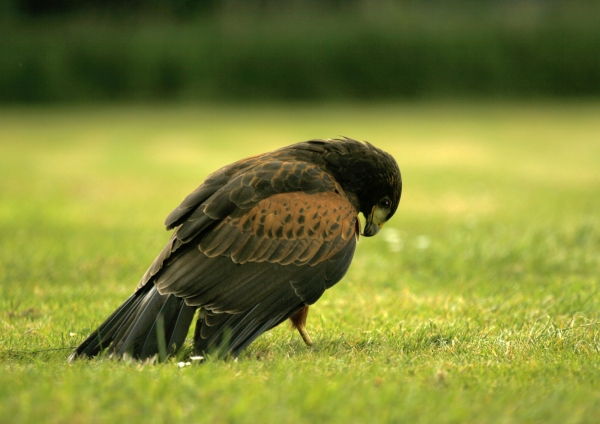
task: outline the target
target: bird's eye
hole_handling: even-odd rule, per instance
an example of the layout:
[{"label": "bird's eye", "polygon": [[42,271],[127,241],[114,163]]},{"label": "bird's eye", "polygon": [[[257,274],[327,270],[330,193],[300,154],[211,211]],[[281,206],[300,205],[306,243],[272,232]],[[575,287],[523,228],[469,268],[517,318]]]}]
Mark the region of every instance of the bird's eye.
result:
[{"label": "bird's eye", "polygon": [[385,197],[379,201],[379,207],[383,209],[389,209],[391,205],[391,202],[389,198]]}]

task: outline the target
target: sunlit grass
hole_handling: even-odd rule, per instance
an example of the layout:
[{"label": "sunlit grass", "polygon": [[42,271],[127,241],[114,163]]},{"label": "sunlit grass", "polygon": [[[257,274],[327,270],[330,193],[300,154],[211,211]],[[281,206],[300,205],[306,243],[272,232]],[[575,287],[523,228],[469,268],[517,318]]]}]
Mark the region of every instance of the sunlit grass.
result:
[{"label": "sunlit grass", "polygon": [[[417,103],[361,106],[357,105],[135,106],[62,108],[0,109],[0,394],[0,422],[115,422],[124,421],[261,422],[378,421],[405,422],[595,422],[600,412],[600,284],[600,105],[596,103],[545,104],[525,103],[487,104]],[[316,346],[309,350],[285,324],[259,338],[237,361],[209,361],[199,366],[186,364],[189,346],[169,363],[154,366],[98,360],[66,365],[69,350],[125,299],[168,237],[161,224],[166,216],[207,174],[231,161],[306,139],[342,135],[367,140],[393,153],[402,168],[405,188],[399,212],[377,238],[361,239],[349,274],[311,309],[308,326]]]}]

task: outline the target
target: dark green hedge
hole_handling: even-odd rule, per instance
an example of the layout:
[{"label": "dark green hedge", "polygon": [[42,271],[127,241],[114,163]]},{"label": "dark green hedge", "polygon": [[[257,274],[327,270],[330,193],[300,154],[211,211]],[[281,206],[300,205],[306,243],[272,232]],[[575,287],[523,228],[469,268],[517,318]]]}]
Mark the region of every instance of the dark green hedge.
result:
[{"label": "dark green hedge", "polygon": [[0,102],[13,102],[123,100],[238,99],[379,99],[470,96],[503,97],[541,97],[559,96],[588,97],[600,95],[600,25],[597,19],[566,19],[560,16],[525,20],[462,15],[462,19],[444,20],[443,17],[411,19],[401,16],[373,19],[357,17],[249,18],[237,16],[211,21],[172,23],[85,20],[26,23],[11,23],[0,30]]}]

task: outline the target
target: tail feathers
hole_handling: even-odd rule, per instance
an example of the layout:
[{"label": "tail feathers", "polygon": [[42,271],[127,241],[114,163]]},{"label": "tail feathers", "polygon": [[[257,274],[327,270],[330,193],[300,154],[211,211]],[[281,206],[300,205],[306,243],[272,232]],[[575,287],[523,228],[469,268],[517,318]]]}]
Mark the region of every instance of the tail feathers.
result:
[{"label": "tail feathers", "polygon": [[[194,339],[194,355],[203,356],[208,353],[221,357],[231,355],[235,357],[263,333],[283,322],[293,314],[296,310],[286,311],[265,320],[260,316],[261,310],[258,304],[248,311],[238,314],[218,314],[220,319],[215,320],[215,317],[200,316],[196,325]],[[219,323],[209,323],[213,320]]]},{"label": "tail feathers", "polygon": [[188,306],[180,299],[170,295],[160,311],[157,319],[154,320],[150,329],[146,334],[139,350],[139,357],[143,359],[151,357],[158,352],[161,358],[172,355],[179,349],[185,340],[190,325],[193,319],[196,309]]},{"label": "tail feathers", "polygon": [[101,352],[110,346],[113,340],[115,332],[120,328],[122,323],[137,307],[142,299],[140,295],[136,292],[131,296],[93,332],[75,349],[69,357],[69,363],[80,357],[92,357],[96,356]]},{"label": "tail feathers", "polygon": [[127,354],[134,358],[144,360],[157,355],[163,360],[165,356],[173,354],[182,346],[193,318],[196,308],[186,305],[183,300],[172,295],[161,295],[153,285],[147,285],[137,291],[128,299],[69,356],[69,363],[80,357],[94,357],[106,349],[113,356],[120,358]]}]

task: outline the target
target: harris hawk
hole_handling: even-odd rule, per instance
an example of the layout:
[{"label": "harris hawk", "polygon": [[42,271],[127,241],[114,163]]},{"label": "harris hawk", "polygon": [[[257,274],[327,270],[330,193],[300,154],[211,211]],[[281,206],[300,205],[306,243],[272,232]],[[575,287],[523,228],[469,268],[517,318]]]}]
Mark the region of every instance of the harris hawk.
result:
[{"label": "harris hawk", "polygon": [[361,230],[358,214],[362,213],[366,220],[362,235],[372,237],[396,211],[401,197],[402,185],[400,169],[392,156],[370,144],[345,138],[336,140],[313,140],[296,144],[230,164],[213,173],[168,216],[165,223],[168,230],[174,229],[171,238],[143,276],[134,293],[87,338],[69,357],[70,362],[79,357],[92,357],[107,349],[111,356],[121,358],[126,355],[143,360],[157,356],[162,359],[177,352],[184,342],[190,326],[195,318],[194,355],[216,352],[220,356],[237,355],[262,333],[289,319],[309,346],[312,342],[305,328],[308,308],[344,276],[350,265]]}]

